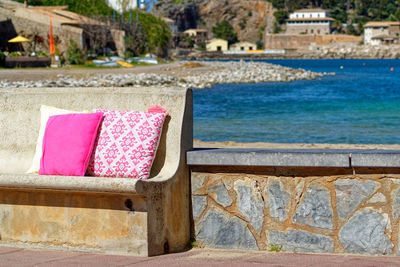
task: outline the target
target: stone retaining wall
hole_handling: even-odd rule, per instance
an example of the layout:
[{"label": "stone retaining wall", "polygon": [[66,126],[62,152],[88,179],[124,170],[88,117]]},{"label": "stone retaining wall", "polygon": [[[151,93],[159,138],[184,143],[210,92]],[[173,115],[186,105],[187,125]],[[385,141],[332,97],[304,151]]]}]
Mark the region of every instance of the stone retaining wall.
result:
[{"label": "stone retaining wall", "polygon": [[377,174],[355,175],[278,176],[255,174],[246,174],[246,172],[226,173],[215,173],[202,171],[192,173],[192,200],[195,238],[199,246],[219,248],[261,250],[270,250],[271,246],[285,251],[327,253],[347,253],[381,255],[399,255],[400,175],[389,175]]}]

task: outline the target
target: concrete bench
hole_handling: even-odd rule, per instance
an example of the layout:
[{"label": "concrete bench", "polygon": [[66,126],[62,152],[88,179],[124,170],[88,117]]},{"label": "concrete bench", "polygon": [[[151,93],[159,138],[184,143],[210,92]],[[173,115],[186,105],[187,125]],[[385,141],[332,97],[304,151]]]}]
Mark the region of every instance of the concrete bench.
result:
[{"label": "concrete bench", "polygon": [[[151,255],[182,251],[186,248],[190,240],[189,183],[189,170],[185,162],[185,152],[192,148],[192,91],[174,88],[151,88],[32,88],[26,89],[16,88],[0,89],[0,244],[6,245],[41,248],[40,247],[116,254]],[[91,110],[95,108],[103,108],[121,110],[146,110],[151,106],[157,104],[165,108],[170,114],[164,125],[160,143],[149,180],[141,180],[121,178],[48,176],[23,173],[29,168],[33,156],[40,123],[40,108],[41,104],[74,110]]]}]

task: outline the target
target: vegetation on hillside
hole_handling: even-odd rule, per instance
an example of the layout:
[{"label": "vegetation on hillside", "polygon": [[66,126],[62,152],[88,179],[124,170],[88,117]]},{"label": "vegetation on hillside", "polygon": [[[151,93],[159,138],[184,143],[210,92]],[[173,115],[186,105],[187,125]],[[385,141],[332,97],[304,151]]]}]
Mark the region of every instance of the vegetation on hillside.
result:
[{"label": "vegetation on hillside", "polygon": [[[112,10],[107,4],[105,0],[27,0],[28,4],[35,6],[35,5],[42,6],[40,5],[47,6],[68,6],[68,10],[74,12],[85,15],[112,15]],[[15,0],[22,3],[25,1],[23,0]]]},{"label": "vegetation on hillside", "polygon": [[[163,57],[167,55],[167,50],[171,36],[169,26],[161,19],[151,14],[137,10],[126,12],[122,15],[118,14],[113,14],[113,10],[107,5],[105,0],[28,0],[28,5],[67,5],[69,11],[75,12],[95,19],[102,22],[108,27],[103,29],[95,25],[91,25],[83,20],[81,25],[84,29],[90,38],[91,50],[95,51],[99,50],[105,51],[105,47],[111,40],[108,39],[109,35],[108,31],[111,29],[122,29],[126,32],[125,45],[130,56],[137,56],[148,52],[156,54]],[[77,50],[72,44],[72,51]],[[25,2],[22,0],[17,0],[20,2]],[[77,53],[71,53],[74,55]]]},{"label": "vegetation on hillside", "polygon": [[230,45],[237,42],[238,40],[237,34],[234,29],[232,25],[226,20],[223,21],[218,23],[212,28],[212,32],[213,32],[215,38],[220,38],[228,41],[229,46]]},{"label": "vegetation on hillside", "polygon": [[395,21],[400,20],[400,0],[268,0],[276,8],[287,12],[291,12],[297,9],[306,8],[321,8],[329,10],[331,12],[331,16],[341,23],[351,22],[356,23],[364,23],[371,20],[386,20]]}]

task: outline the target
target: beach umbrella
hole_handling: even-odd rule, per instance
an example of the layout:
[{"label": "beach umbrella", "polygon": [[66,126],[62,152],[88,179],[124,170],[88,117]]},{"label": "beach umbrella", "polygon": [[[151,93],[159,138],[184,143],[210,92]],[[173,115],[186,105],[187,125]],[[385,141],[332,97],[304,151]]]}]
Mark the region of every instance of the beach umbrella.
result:
[{"label": "beach umbrella", "polygon": [[19,35],[17,37],[13,38],[8,41],[10,43],[19,43],[20,49],[22,52],[22,47],[21,43],[24,42],[32,42],[29,39]]},{"label": "beach umbrella", "polygon": [[13,38],[8,41],[10,43],[18,43],[27,42],[31,42],[31,40],[29,40],[29,39],[19,35],[17,37]]}]

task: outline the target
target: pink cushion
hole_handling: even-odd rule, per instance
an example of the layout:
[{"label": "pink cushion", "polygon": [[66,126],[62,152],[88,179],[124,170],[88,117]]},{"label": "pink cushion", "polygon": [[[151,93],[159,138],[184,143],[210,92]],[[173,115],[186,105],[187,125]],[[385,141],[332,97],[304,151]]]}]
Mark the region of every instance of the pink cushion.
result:
[{"label": "pink cushion", "polygon": [[71,114],[51,116],[47,122],[43,142],[43,152],[40,164],[39,174],[48,175],[84,176],[89,163],[90,158],[96,138],[97,131],[103,117],[103,113],[94,113],[90,114]]},{"label": "pink cushion", "polygon": [[163,108],[157,105],[153,106],[148,109],[148,112],[159,113],[164,113],[168,115],[167,111]]},{"label": "pink cushion", "polygon": [[104,119],[100,128],[99,132],[89,165],[88,171],[88,175],[111,177],[120,177],[146,179],[149,177],[150,171],[157,149],[164,121],[167,115],[165,112],[118,111],[108,110],[96,110],[96,112],[104,112]]}]

